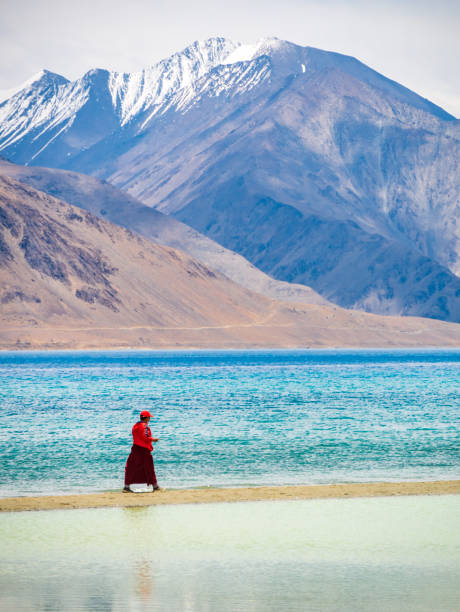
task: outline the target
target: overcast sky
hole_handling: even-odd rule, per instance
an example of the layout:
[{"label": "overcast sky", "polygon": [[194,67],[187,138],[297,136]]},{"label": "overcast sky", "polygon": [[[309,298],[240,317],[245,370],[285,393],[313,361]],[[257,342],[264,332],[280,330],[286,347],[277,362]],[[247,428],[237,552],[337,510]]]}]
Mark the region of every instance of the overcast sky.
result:
[{"label": "overcast sky", "polygon": [[44,67],[74,80],[91,68],[100,67],[123,71],[132,71],[149,65],[181,49],[194,40],[220,35],[244,42],[251,42],[265,36],[274,36],[297,43],[353,55],[373,68],[435,102],[456,116],[460,118],[460,1],[452,0],[207,0],[71,0],[0,0],[0,90],[15,87]]}]

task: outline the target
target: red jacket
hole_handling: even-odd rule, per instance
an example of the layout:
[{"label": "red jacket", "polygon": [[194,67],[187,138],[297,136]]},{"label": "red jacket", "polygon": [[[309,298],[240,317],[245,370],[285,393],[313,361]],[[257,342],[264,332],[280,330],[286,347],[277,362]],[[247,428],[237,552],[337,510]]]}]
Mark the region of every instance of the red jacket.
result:
[{"label": "red jacket", "polygon": [[140,421],[132,427],[133,443],[136,445],[147,448],[151,451],[153,450],[152,437],[151,431],[147,424]]}]

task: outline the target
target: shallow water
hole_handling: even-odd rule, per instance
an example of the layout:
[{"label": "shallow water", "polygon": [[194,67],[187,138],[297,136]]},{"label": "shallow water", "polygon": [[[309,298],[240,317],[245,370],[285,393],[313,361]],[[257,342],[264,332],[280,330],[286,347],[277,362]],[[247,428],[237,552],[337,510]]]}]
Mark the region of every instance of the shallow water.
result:
[{"label": "shallow water", "polygon": [[457,611],[460,594],[460,498],[456,496],[241,503],[159,507],[14,513],[0,515],[0,608],[6,610],[89,611],[164,610],[169,611],[320,611]]},{"label": "shallow water", "polygon": [[161,439],[155,450],[155,463],[160,485],[171,487],[216,486],[263,484],[299,484],[386,480],[459,479],[460,475],[459,398],[460,350],[368,350],[306,351],[219,351],[20,352],[0,353],[0,495],[28,494],[115,489],[121,486],[126,458],[131,444],[131,428],[142,408],[155,412],[153,430]]}]

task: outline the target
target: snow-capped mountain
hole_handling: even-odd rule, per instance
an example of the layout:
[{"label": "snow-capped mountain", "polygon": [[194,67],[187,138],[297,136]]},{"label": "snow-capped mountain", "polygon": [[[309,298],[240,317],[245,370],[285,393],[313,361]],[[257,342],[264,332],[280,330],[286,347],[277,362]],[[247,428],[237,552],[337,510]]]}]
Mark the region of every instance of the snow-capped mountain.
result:
[{"label": "snow-capped mountain", "polygon": [[[58,165],[69,164],[73,158],[108,136],[131,124],[133,134],[141,134],[149,128],[153,120],[172,110],[185,114],[205,97],[232,96],[248,92],[264,81],[315,72],[342,69],[352,76],[360,76],[360,71],[366,71],[367,81],[404,103],[408,103],[443,119],[452,119],[445,111],[367,68],[353,58],[309,48],[304,48],[276,39],[263,39],[253,45],[244,45],[221,38],[214,38],[204,41],[197,41],[182,51],[146,69],[132,73],[120,73],[99,69],[91,70],[75,82],[44,69],[24,83],[13,95],[0,104],[0,149],[6,157],[18,163]],[[399,108],[399,114],[404,114],[404,108]]]},{"label": "snow-capped mountain", "polygon": [[[139,133],[148,126],[150,120],[156,115],[162,115],[169,109],[185,110],[195,97],[201,95],[210,85],[199,80],[221,64],[239,47],[234,43],[222,38],[215,38],[203,42],[197,41],[183,51],[148,68],[135,73],[120,73],[99,69],[91,70],[80,79],[72,82],[47,70],[42,71],[30,79],[9,98],[0,105],[0,140],[2,150],[7,157],[15,161],[30,164],[49,163],[61,157],[68,163],[72,157],[89,148],[103,138],[131,123],[135,123],[135,131]],[[211,85],[215,96],[216,90],[216,78],[211,78]]]},{"label": "snow-capped mountain", "polygon": [[458,174],[460,155],[460,122],[435,105],[350,57],[267,38],[254,45],[243,45],[219,38],[195,44],[146,70],[128,75],[95,70],[73,83],[45,71],[0,105],[0,152],[15,162],[72,169],[107,179],[149,205],[172,215],[246,258],[277,279],[308,284],[329,299],[342,305],[387,314],[415,314],[460,321],[460,181]]}]

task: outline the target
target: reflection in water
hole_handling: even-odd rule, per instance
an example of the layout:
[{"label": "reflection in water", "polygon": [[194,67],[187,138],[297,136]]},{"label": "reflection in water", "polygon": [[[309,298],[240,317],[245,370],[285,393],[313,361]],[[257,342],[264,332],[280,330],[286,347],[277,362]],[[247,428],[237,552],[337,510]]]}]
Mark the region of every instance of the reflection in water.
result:
[{"label": "reflection in water", "polygon": [[163,612],[206,611],[227,612],[242,611],[267,612],[316,610],[327,611],[382,611],[457,610],[460,578],[460,538],[458,530],[458,496],[215,504],[195,506],[12,513],[0,516],[0,610],[114,612],[158,610]]},{"label": "reflection in water", "polygon": [[154,598],[152,597],[153,591],[153,572],[150,562],[144,559],[144,560],[133,566],[133,574],[137,579],[135,592],[143,602],[148,602]]}]

